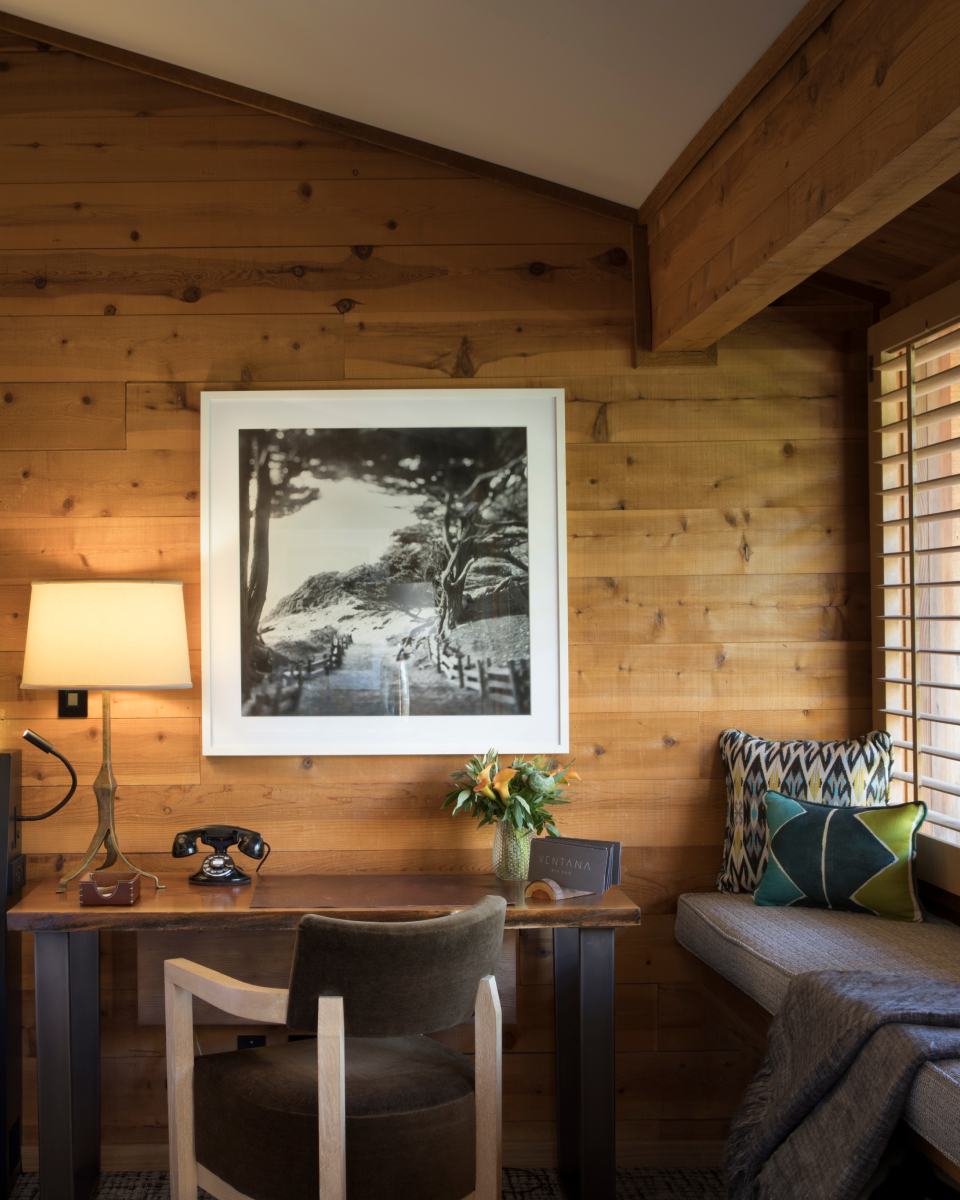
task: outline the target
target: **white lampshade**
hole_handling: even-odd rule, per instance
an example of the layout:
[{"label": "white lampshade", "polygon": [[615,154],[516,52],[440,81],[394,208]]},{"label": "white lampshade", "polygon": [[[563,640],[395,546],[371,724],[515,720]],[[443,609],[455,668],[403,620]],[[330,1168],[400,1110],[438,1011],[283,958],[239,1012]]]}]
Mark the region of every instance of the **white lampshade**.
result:
[{"label": "white lampshade", "polygon": [[154,580],[102,580],[36,581],[32,588],[21,689],[138,690],[189,688],[191,684],[182,585],[182,581]]}]

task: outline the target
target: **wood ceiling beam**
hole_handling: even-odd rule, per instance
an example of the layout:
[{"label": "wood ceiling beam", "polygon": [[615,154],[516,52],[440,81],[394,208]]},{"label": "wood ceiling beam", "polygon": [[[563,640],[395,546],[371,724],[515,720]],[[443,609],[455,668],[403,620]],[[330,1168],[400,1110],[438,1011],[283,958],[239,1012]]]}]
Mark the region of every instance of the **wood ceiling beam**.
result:
[{"label": "wood ceiling beam", "polygon": [[890,303],[890,293],[884,289],[866,284],[824,271],[818,271],[809,277],[807,282],[825,290],[873,305],[876,308],[882,308]]},{"label": "wood ceiling beam", "polygon": [[841,0],[809,0],[806,5],[709,118],[656,185],[639,209],[639,222],[643,224],[653,219],[666,200],[700,160],[738,118],[759,93],[802,47],[816,29],[828,19]]},{"label": "wood ceiling beam", "polygon": [[886,318],[926,298],[936,292],[960,280],[960,255],[955,255],[938,264],[923,274],[891,292],[889,304],[882,310],[881,317]]},{"label": "wood ceiling beam", "polygon": [[54,47],[182,86],[344,136],[512,186],[549,199],[633,225],[638,218],[633,208],[564,185],[449,149],[360,122],[159,60],[0,11],[0,30],[27,38],[47,48]]},{"label": "wood ceiling beam", "polygon": [[[707,347],[960,171],[960,5],[951,0],[841,0],[738,113],[728,112],[729,122],[659,201],[653,213],[646,204],[639,215],[648,224],[653,349],[693,350]],[[800,16],[819,17],[823,6],[811,2]]]}]

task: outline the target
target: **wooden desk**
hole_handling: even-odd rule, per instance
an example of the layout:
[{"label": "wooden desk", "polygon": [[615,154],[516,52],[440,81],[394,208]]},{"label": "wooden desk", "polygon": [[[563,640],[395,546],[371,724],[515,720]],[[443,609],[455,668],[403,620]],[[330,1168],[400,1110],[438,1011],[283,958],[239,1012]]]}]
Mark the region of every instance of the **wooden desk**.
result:
[{"label": "wooden desk", "polygon": [[[307,911],[353,920],[403,920],[431,918],[459,910],[502,885],[491,876],[370,876],[342,877],[343,906],[316,908],[252,908],[257,885],[218,889],[189,885],[184,877],[168,877],[163,892],[146,885],[134,907],[81,907],[75,888],[57,895],[55,878],[43,881],[6,915],[9,930],[35,934],[36,1014],[41,1200],[88,1200],[96,1186],[100,1160],[99,931],[256,929],[292,931]],[[505,923],[510,928],[552,928],[554,932],[558,1129],[558,1166],[570,1200],[615,1200],[614,972],[616,927],[639,924],[640,910],[620,889],[560,902],[525,900],[522,885],[513,885]],[[449,892],[452,881],[464,888],[465,901],[451,904]]]}]

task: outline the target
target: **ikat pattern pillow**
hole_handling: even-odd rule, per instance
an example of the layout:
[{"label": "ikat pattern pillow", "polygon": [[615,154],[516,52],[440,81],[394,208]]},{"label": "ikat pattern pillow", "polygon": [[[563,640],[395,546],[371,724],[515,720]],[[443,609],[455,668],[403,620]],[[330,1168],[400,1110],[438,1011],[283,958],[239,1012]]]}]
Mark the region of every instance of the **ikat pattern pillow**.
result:
[{"label": "ikat pattern pillow", "polygon": [[827,908],[866,913],[906,922],[922,922],[923,911],[918,897],[914,866],[917,832],[927,816],[927,806],[921,802],[874,807],[839,807],[798,801],[770,791],[765,797],[769,836],[769,857],[763,877],[753,896],[755,905]]},{"label": "ikat pattern pillow", "polygon": [[844,741],[770,741],[739,730],[725,730],[719,740],[726,782],[728,806],[724,852],[717,888],[724,892],[754,892],[764,872],[769,852],[765,796],[769,790],[792,799],[838,807],[862,807],[883,806],[888,803],[893,763],[891,735],[885,731],[874,731],[862,737]]}]

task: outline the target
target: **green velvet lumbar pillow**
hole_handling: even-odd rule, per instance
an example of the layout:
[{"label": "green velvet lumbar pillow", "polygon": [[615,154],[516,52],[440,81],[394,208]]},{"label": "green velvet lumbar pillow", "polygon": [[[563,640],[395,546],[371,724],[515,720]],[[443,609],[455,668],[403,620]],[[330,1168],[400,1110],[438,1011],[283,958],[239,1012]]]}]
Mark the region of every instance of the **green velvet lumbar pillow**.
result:
[{"label": "green velvet lumbar pillow", "polygon": [[923,911],[918,898],[914,865],[917,831],[926,819],[927,807],[921,802],[866,808],[842,808],[792,799],[770,791],[765,798],[769,837],[769,860],[753,899],[757,905],[829,908],[869,913],[901,921],[922,922]]}]

